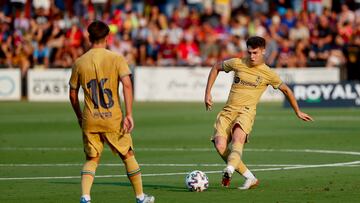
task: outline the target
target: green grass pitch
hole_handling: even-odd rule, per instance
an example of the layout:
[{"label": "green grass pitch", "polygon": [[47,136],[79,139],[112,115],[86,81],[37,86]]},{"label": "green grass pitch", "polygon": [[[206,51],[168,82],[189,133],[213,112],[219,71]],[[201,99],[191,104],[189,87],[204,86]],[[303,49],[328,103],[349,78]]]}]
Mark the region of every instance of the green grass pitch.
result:
[{"label": "green grass pitch", "polygon": [[[315,122],[308,123],[298,120],[291,109],[285,109],[278,103],[259,103],[257,117],[249,143],[245,146],[244,161],[260,180],[260,186],[254,190],[242,191],[235,188],[243,183],[242,176],[235,174],[229,189],[220,187],[221,171],[225,165],[215,151],[210,140],[216,115],[224,104],[217,103],[212,112],[206,112],[202,103],[134,103],[135,127],[133,137],[137,159],[141,165],[145,192],[154,195],[159,203],[246,202],[360,202],[360,108],[321,109],[311,108],[302,110],[314,116]],[[69,103],[0,102],[0,203],[17,202],[44,203],[65,202],[78,202],[80,195],[80,172],[84,157],[82,150],[81,133]],[[92,190],[92,203],[120,202],[125,203],[135,201],[133,192],[125,173],[121,160],[107,149],[103,155]],[[184,183],[185,174],[193,170],[201,170],[208,174],[210,185],[208,190],[200,193],[186,191]]]}]

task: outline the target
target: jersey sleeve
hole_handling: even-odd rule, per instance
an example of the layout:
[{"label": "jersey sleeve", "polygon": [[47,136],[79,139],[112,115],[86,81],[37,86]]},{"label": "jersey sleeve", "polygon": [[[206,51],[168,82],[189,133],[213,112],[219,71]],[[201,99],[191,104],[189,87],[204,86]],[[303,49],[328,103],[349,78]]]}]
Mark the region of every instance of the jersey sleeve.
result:
[{"label": "jersey sleeve", "polygon": [[234,70],[239,69],[241,67],[242,63],[241,59],[237,58],[233,58],[226,60],[222,62],[222,66],[223,70],[227,73]]},{"label": "jersey sleeve", "polygon": [[279,87],[283,82],[279,76],[278,74],[271,70],[270,73],[271,73],[270,76],[270,80],[269,85],[271,85],[274,89],[278,89]]},{"label": "jersey sleeve", "polygon": [[78,89],[80,87],[79,76],[78,69],[75,63],[72,68],[72,71],[69,83],[71,89]]},{"label": "jersey sleeve", "polygon": [[227,59],[229,60],[224,60],[222,63],[222,67],[225,72],[227,73],[233,70],[234,69],[235,59]]},{"label": "jersey sleeve", "polygon": [[120,78],[131,74],[131,72],[127,63],[123,57],[122,56],[118,56],[117,58],[116,56],[116,64],[118,72],[118,75]]}]

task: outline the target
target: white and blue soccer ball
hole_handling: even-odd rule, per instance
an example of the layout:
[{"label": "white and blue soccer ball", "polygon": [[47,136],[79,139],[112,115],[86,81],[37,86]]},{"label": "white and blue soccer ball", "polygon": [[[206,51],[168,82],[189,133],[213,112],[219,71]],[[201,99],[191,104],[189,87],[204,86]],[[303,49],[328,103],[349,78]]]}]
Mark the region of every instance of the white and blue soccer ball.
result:
[{"label": "white and blue soccer ball", "polygon": [[190,191],[195,192],[201,192],[207,189],[209,185],[209,181],[208,178],[204,172],[197,170],[191,172],[186,176],[185,181],[186,186]]}]

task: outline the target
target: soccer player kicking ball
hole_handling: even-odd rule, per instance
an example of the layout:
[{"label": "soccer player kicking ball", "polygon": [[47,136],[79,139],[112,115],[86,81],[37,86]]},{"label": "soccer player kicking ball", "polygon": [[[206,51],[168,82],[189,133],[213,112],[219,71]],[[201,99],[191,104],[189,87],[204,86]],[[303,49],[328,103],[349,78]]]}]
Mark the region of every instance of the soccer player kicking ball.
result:
[{"label": "soccer player kicking ball", "polygon": [[[88,27],[89,39],[92,44],[92,48],[79,58],[76,61],[73,67],[70,82],[70,90],[69,95],[72,106],[82,129],[83,137],[84,150],[86,157],[86,161],[81,172],[81,181],[82,195],[79,203],[90,203],[90,191],[94,180],[95,174],[105,142],[107,143],[115,154],[118,154],[123,161],[130,181],[136,195],[136,203],[154,203],[155,197],[143,193],[142,179],[139,166],[134,156],[132,140],[130,133],[133,129],[134,125],[132,114],[132,105],[133,99],[129,68],[123,56],[117,54],[106,49],[107,39],[109,28],[106,24],[100,21],[94,21]],[[119,85],[120,81],[123,86],[123,90],[125,105],[125,116],[123,117],[120,105],[120,101],[118,93]],[[82,112],[80,108],[78,94],[80,85],[84,91],[85,106]]]},{"label": "soccer player kicking ball", "polygon": [[256,187],[260,182],[241,160],[244,144],[248,141],[248,137],[252,129],[256,112],[256,106],[262,94],[270,84],[274,89],[280,89],[284,94],[290,103],[298,118],[308,122],[313,120],[309,115],[300,111],[298,104],[291,90],[286,84],[282,82],[278,75],[265,64],[263,57],[265,53],[265,39],[255,36],[248,39],[246,43],[248,52],[247,58],[234,58],[215,64],[210,71],[205,92],[205,105],[207,110],[211,110],[213,104],[211,93],[211,89],[216,79],[219,72],[223,71],[227,72],[234,71],[234,80],[229,95],[228,100],[222,111],[218,114],[217,119],[214,125],[215,129],[215,133],[212,140],[217,151],[227,165],[223,172],[222,186],[229,187],[232,174],[236,171],[245,177],[245,183],[238,189],[245,190]]}]

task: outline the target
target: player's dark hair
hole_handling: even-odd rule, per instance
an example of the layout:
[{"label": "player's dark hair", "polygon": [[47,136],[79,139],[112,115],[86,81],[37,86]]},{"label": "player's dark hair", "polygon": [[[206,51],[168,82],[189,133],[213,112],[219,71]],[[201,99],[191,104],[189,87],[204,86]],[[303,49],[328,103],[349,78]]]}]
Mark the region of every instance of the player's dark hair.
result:
[{"label": "player's dark hair", "polygon": [[254,36],[249,38],[248,39],[246,42],[247,47],[249,47],[254,48],[254,49],[259,47],[260,48],[265,48],[266,44],[266,42],[264,38],[258,36]]},{"label": "player's dark hair", "polygon": [[89,39],[91,43],[96,43],[105,38],[108,34],[110,30],[107,24],[101,21],[94,21],[88,26],[87,30],[89,34]]}]

